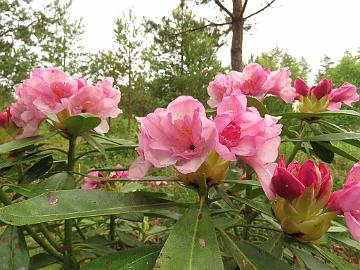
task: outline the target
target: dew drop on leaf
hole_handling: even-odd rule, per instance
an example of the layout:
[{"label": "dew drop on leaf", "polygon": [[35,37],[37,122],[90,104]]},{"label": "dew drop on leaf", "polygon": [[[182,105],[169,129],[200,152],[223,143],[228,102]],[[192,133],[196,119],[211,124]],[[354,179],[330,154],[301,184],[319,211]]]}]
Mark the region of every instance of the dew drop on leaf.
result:
[{"label": "dew drop on leaf", "polygon": [[50,192],[49,191],[48,197],[48,201],[50,205],[53,205],[58,203],[58,199],[54,193]]}]

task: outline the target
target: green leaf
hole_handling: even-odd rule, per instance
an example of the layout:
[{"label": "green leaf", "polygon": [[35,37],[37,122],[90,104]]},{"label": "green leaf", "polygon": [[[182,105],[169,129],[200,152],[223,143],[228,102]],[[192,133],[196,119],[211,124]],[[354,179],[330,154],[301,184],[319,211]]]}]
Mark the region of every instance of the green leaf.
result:
[{"label": "green leaf", "polygon": [[316,250],[324,257],[328,260],[330,261],[340,269],[343,270],[355,270],[356,268],[342,258],[338,256],[327,250],[321,248],[314,245],[313,248]]},{"label": "green leaf", "polygon": [[[318,122],[318,123],[322,129],[328,131],[327,133],[335,133],[344,132],[348,132],[348,131],[332,123],[325,121],[322,120]],[[358,140],[344,140],[344,142],[357,147],[360,148],[360,141]]]},{"label": "green leaf", "polygon": [[355,248],[360,251],[360,243],[348,237],[348,235],[336,233],[330,233],[326,235],[330,236],[329,237],[346,245],[350,247]]},{"label": "green leaf", "polygon": [[41,269],[45,267],[53,264],[60,263],[57,259],[50,255],[46,253],[40,253],[35,255],[30,258],[30,269],[33,270],[37,269]]},{"label": "green leaf", "polygon": [[261,270],[266,270],[270,269],[269,266],[271,266],[271,269],[281,270],[285,270],[294,269],[292,267],[281,260],[272,255],[266,251],[249,242],[239,239],[236,240],[236,243],[231,239],[227,233],[220,229],[219,231],[224,242],[224,246],[226,247],[237,263],[241,268],[244,264],[244,259],[250,262],[254,269]]},{"label": "green leaf", "polygon": [[312,254],[307,251],[300,249],[292,249],[293,253],[294,251],[296,256],[297,256],[303,261],[307,268],[308,268],[311,270],[332,270],[333,268],[329,265],[322,261],[318,258]]},{"label": "green leaf", "polygon": [[19,183],[22,184],[28,184],[44,175],[45,173],[49,171],[52,166],[53,162],[53,157],[51,156],[47,156],[38,161],[27,170],[22,177]]},{"label": "green leaf", "polygon": [[360,137],[360,133],[346,132],[348,133],[332,133],[324,134],[316,136],[303,138],[290,138],[286,140],[296,142],[300,141],[301,142],[310,142],[314,141],[318,142],[329,141],[342,141],[352,139],[359,139]]},{"label": "green leaf", "polygon": [[0,239],[0,270],[11,270],[28,269],[30,262],[28,250],[26,244],[25,239],[20,228],[12,226],[8,226],[1,236]]},{"label": "green leaf", "polygon": [[120,252],[116,252],[109,255],[100,257],[92,261],[80,269],[84,270],[97,270],[101,269],[114,270],[129,270],[127,269],[136,270],[153,270],[154,268],[156,259],[162,246],[154,245],[152,246],[146,246],[137,248],[129,249]]},{"label": "green leaf", "polygon": [[90,131],[97,127],[100,123],[101,119],[91,114],[87,113],[81,113],[81,114],[73,116],[70,117],[65,120],[65,125],[68,133],[77,136],[81,135],[86,132]]},{"label": "green leaf", "polygon": [[269,114],[269,112],[267,108],[266,108],[264,104],[257,99],[253,97],[249,96],[247,96],[247,106],[250,107],[255,107],[263,117],[265,114]]},{"label": "green leaf", "polygon": [[309,113],[295,112],[291,112],[276,114],[273,116],[282,116],[283,119],[296,118],[302,119],[313,118],[337,116],[355,116],[360,117],[360,113],[352,110],[338,110],[334,111],[328,111],[316,113]]},{"label": "green leaf", "polygon": [[16,150],[32,145],[36,144],[55,135],[58,132],[54,131],[47,134],[29,137],[22,139],[14,141],[13,141],[3,144],[0,145],[0,154],[1,154]]},{"label": "green leaf", "polygon": [[47,192],[59,190],[67,190],[75,188],[75,181],[72,175],[66,172],[62,172],[53,175],[40,183],[36,185],[32,185],[30,191],[28,195],[31,198],[40,195]]},{"label": "green leaf", "polygon": [[15,165],[21,164],[27,162],[39,160],[46,157],[53,155],[51,154],[45,154],[37,155],[32,154],[22,157],[13,158],[9,158],[0,164],[0,170],[7,167],[11,167]]},{"label": "green leaf", "polygon": [[106,156],[106,152],[103,146],[89,133],[83,133],[82,136],[92,147],[98,151],[103,155]]},{"label": "green leaf", "polygon": [[18,226],[29,224],[33,224],[50,221],[84,217],[88,217],[106,215],[112,215],[135,212],[145,212],[160,208],[167,208],[180,205],[163,199],[147,196],[145,192],[139,193],[135,192],[131,193],[123,193],[101,190],[63,190],[45,193],[39,196],[14,204],[0,208],[0,220],[6,223]]},{"label": "green leaf", "polygon": [[315,142],[319,145],[324,148],[329,150],[330,151],[348,159],[352,161],[357,162],[359,159],[337,147],[331,144],[324,142]]},{"label": "green leaf", "polygon": [[284,241],[284,237],[283,233],[278,233],[273,237],[271,237],[261,245],[262,248],[274,256],[280,259],[282,258]]},{"label": "green leaf", "polygon": [[202,269],[215,270],[219,270],[223,269],[223,265],[221,255],[217,241],[214,227],[211,220],[209,211],[207,207],[204,203],[200,203],[200,205],[193,205],[175,225],[166,242],[158,258],[154,269],[165,270],[173,269],[180,270],[198,270]]},{"label": "green leaf", "polygon": [[334,157],[334,152],[330,150],[326,147],[319,143],[327,144],[325,145],[330,145],[332,144],[328,141],[324,141],[326,142],[310,142],[311,145],[314,152],[319,159],[327,163],[331,163],[333,161]]},{"label": "green leaf", "polygon": [[266,204],[263,202],[255,200],[250,200],[246,198],[238,197],[231,197],[234,199],[244,204],[245,204],[258,211],[269,216],[273,216],[270,204]]}]

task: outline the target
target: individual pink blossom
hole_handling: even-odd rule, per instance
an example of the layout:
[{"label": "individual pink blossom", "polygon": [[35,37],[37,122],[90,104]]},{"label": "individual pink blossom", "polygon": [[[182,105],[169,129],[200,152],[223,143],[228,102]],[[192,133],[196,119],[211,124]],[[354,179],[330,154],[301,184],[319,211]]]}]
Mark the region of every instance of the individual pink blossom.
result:
[{"label": "individual pink blossom", "polygon": [[344,214],[345,220],[350,232],[355,240],[360,241],[360,184],[360,161],[357,161],[352,168],[349,173],[344,185],[342,189],[337,191],[333,192],[328,203],[327,207],[333,210],[339,210]]},{"label": "individual pink blossom", "polygon": [[325,106],[325,109],[330,110],[337,110],[341,108],[341,104],[343,103],[351,107],[353,103],[359,100],[359,96],[357,93],[357,87],[347,82],[346,82],[341,86],[339,88],[333,89],[331,80],[321,80],[317,85],[310,87],[300,78],[297,78],[294,83],[294,86],[296,90],[296,94],[295,99],[300,100],[306,98],[310,99],[306,106],[317,106],[311,99],[312,98],[319,101],[325,100],[317,105],[320,106]]},{"label": "individual pink blossom", "polygon": [[[233,77],[229,74],[230,75],[221,74],[223,73],[218,73],[215,77],[213,81],[210,82],[207,89],[209,94],[210,98],[207,103],[212,108],[216,107],[220,103],[224,96],[227,96],[234,92],[233,85],[234,77]],[[236,71],[232,71],[233,73],[231,74],[235,75]]]},{"label": "individual pink blossom", "polygon": [[281,68],[278,70],[271,72],[268,68],[264,68],[260,65],[256,63],[251,63],[244,67],[243,72],[232,71],[228,74],[217,74],[212,82],[209,83],[208,89],[208,93],[210,97],[208,103],[210,107],[217,107],[224,97],[228,96],[234,93],[240,93],[258,98],[260,100],[264,99],[266,95],[273,95],[281,97],[285,102],[290,103],[294,100],[295,90],[291,85],[291,81],[290,77],[291,73],[288,68]]},{"label": "individual pink blossom", "polygon": [[282,155],[279,160],[278,165],[271,180],[271,188],[276,195],[288,200],[292,200],[302,195],[307,187],[314,187],[314,194],[317,199],[321,198],[327,201],[332,188],[332,179],[327,167],[324,163],[315,164],[313,160],[307,160],[300,166],[297,161],[294,161],[286,167],[285,161]]},{"label": "individual pink blossom", "polygon": [[92,114],[101,118],[101,122],[99,126],[94,129],[100,133],[105,133],[110,129],[106,118],[116,118],[122,111],[118,107],[121,97],[121,93],[113,87],[113,78],[106,78],[102,81],[99,81],[96,86],[92,86],[88,85],[78,90],[78,92],[67,100],[63,102],[70,113],[70,115],[75,115],[86,112]]},{"label": "individual pink blossom", "polygon": [[256,109],[252,107],[247,108],[247,100],[245,95],[241,94],[233,94],[225,98],[218,106],[217,110],[217,114],[214,120],[219,136],[218,143],[216,146],[216,150],[221,157],[227,160],[231,160],[240,159],[252,167],[257,174],[264,190],[266,194],[269,198],[273,198],[274,194],[270,188],[270,180],[276,165],[273,163],[276,159],[278,154],[278,149],[280,142],[280,135],[283,125],[277,124],[278,118],[268,116],[262,117]]},{"label": "individual pink blossom", "polygon": [[98,180],[90,177],[92,176],[99,177],[103,177],[102,173],[98,171],[90,171],[88,174],[88,176],[84,178],[84,183],[81,187],[81,189],[96,189],[96,188],[99,184],[103,184],[105,181]]},{"label": "individual pink blossom", "polygon": [[282,99],[287,103],[292,103],[295,97],[295,90],[291,85],[291,79],[290,77],[291,73],[289,69],[287,68],[280,68],[280,69],[276,71],[272,71],[270,74],[270,78],[265,86],[265,87],[267,94],[271,94],[275,96],[279,96]]},{"label": "individual pink blossom", "polygon": [[[115,171],[113,174],[112,178],[128,178],[129,172],[128,170],[123,170],[121,171]],[[123,168],[123,165],[119,164],[117,164],[116,167],[119,168]]]},{"label": "individual pink blossom", "polygon": [[56,114],[64,110],[63,100],[69,98],[77,92],[79,86],[77,80],[70,79],[68,75],[60,69],[55,67],[50,67],[42,69],[36,69],[32,71],[29,79],[25,80],[17,90],[16,94],[20,97],[28,107],[30,103],[35,106],[40,112],[51,112]]},{"label": "individual pink blossom", "polygon": [[140,124],[139,145],[137,149],[139,156],[130,167],[129,173],[129,177],[133,179],[138,179],[143,177],[152,166],[159,168],[174,165],[177,170],[183,174],[191,173],[196,171],[206,159],[210,151],[214,149],[217,137],[217,131],[214,123],[206,117],[205,109],[199,101],[189,96],[180,96],[170,103],[166,109],[160,108],[144,117],[137,119]]},{"label": "individual pink blossom", "polygon": [[164,186],[168,184],[166,181],[150,181],[149,184],[151,187],[160,186]]},{"label": "individual pink blossom", "polygon": [[20,98],[16,103],[13,103],[10,107],[11,120],[17,127],[22,129],[22,133],[16,136],[16,140],[28,137],[37,135],[40,124],[46,119],[45,115],[39,111],[33,106],[24,104]]}]

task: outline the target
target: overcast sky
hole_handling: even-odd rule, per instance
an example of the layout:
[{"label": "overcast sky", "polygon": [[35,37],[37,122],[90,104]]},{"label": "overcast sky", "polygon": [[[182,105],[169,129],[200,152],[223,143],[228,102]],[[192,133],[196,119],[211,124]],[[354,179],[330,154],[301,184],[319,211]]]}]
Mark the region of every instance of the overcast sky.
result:
[{"label": "overcast sky", "polygon": [[[304,56],[312,70],[311,79],[316,74],[321,64],[320,62],[325,54],[337,61],[345,51],[356,52],[360,46],[360,18],[359,14],[360,8],[360,0],[277,0],[273,7],[262,13],[250,21],[253,25],[252,29],[244,35],[244,59],[248,59],[251,54],[258,54],[263,51],[267,51],[277,46],[289,52],[296,57]],[[144,16],[153,19],[168,15],[175,6],[181,1],[178,0],[73,0],[72,13],[73,18],[83,17],[85,27],[84,44],[86,49],[93,52],[104,49],[110,49],[114,46],[113,39],[113,33],[114,19],[120,16],[131,7],[139,18]],[[214,4],[208,7],[200,6],[193,9],[198,16],[203,16],[212,20],[221,13]],[[228,44],[219,51],[219,59],[227,66],[230,62],[230,48]],[[267,2],[262,0],[249,0],[248,12],[255,10]],[[231,9],[231,0],[226,0],[225,5]],[[228,38],[230,44],[230,34]]]}]

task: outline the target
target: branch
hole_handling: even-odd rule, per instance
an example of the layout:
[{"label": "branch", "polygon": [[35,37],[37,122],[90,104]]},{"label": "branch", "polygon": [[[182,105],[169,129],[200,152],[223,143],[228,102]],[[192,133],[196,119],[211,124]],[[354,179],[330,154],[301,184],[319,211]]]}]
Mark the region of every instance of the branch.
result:
[{"label": "branch", "polygon": [[233,19],[234,17],[232,13],[218,0],[214,0],[215,2],[220,8],[222,10],[226,13]]},{"label": "branch", "polygon": [[271,6],[276,0],[273,0],[270,2],[262,8],[255,12],[251,14],[244,18],[244,21],[260,13]]},{"label": "branch", "polygon": [[40,22],[40,19],[33,21],[27,25],[17,26],[19,27],[10,28],[1,33],[0,34],[0,38],[4,36],[10,32],[18,31],[27,29],[32,25],[35,23]]},{"label": "branch", "polygon": [[240,18],[243,18],[244,13],[248,3],[248,0],[245,0],[241,11]]},{"label": "branch", "polygon": [[223,23],[212,23],[206,24],[202,26],[196,28],[190,29],[180,32],[174,34],[173,36],[177,36],[183,34],[192,32],[204,29],[208,27],[216,27],[220,26],[229,25],[233,23],[231,22],[225,22]]}]

